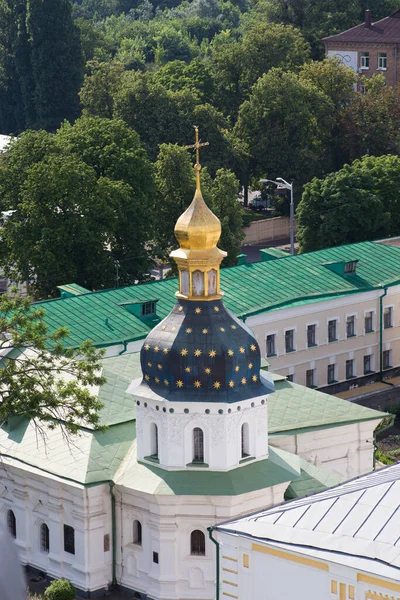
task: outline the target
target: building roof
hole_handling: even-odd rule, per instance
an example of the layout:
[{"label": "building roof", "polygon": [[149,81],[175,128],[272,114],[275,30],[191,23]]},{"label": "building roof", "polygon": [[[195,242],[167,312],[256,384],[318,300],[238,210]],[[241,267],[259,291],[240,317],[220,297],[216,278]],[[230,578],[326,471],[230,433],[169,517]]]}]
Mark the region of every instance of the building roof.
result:
[{"label": "building roof", "polygon": [[[24,465],[27,470],[38,469],[56,476],[76,481],[81,484],[90,485],[118,477],[125,486],[129,478],[139,477],[150,478],[152,483],[145,484],[168,493],[174,493],[160,486],[161,469],[136,464],[136,448],[135,397],[126,391],[133,378],[141,378],[140,358],[138,353],[103,359],[103,373],[108,381],[97,389],[97,393],[104,406],[100,414],[100,424],[109,426],[103,431],[82,427],[79,435],[67,439],[61,428],[57,427],[53,430],[47,430],[43,439],[29,420],[22,421],[9,431],[4,427],[0,427],[0,455],[5,460]],[[268,373],[268,378],[274,380],[275,392],[268,395],[269,411],[269,433],[279,435],[326,427],[332,427],[349,423],[383,419],[385,414],[287,381],[281,376]],[[304,461],[295,465],[305,484],[294,486],[289,493],[296,496],[314,491],[334,481],[315,468],[310,470]],[[269,462],[254,469],[254,475],[263,473],[273,482],[277,473]],[[240,476],[225,477],[224,487],[231,490],[240,490]],[[181,488],[184,481],[183,474],[169,480],[167,484],[171,490]],[[207,478],[202,475],[202,487],[208,485]],[[294,476],[283,481],[294,481]],[[281,470],[279,476],[287,477]],[[241,466],[242,477],[246,473]],[[145,485],[138,482],[133,486]],[[214,475],[212,481],[219,478]],[[270,438],[273,445],[273,434]]]},{"label": "building roof", "polygon": [[[388,246],[372,242],[363,242],[292,256],[287,256],[273,260],[241,265],[221,270],[221,287],[225,292],[224,303],[238,318],[303,303],[309,303],[380,288],[385,285],[392,285],[400,281],[400,248]],[[98,346],[114,345],[129,340],[142,340],[158,322],[169,314],[175,302],[174,294],[177,289],[177,280],[173,278],[116,289],[87,293],[42,302],[35,304],[46,309],[46,319],[51,331],[62,325],[71,331],[67,341],[73,348],[87,339],[91,339]],[[158,298],[156,319],[142,318],[132,313],[126,303],[151,301]],[[326,263],[358,260],[356,275],[343,275],[331,268]]]},{"label": "building roof", "polygon": [[7,146],[10,142],[12,138],[10,136],[4,135],[0,135],[0,153],[4,151]]},{"label": "building roof", "polygon": [[295,500],[236,520],[221,524],[217,528],[228,533],[243,535],[269,544],[278,544],[297,553],[320,557],[330,561],[347,564],[365,571],[399,579],[400,555],[400,465],[393,465],[386,468],[361,477],[331,489],[318,493],[311,497]]},{"label": "building roof", "polygon": [[370,26],[366,26],[365,22],[343,32],[335,35],[324,38],[324,42],[348,42],[371,43],[400,43],[400,9],[391,15],[380,20],[374,23]]}]

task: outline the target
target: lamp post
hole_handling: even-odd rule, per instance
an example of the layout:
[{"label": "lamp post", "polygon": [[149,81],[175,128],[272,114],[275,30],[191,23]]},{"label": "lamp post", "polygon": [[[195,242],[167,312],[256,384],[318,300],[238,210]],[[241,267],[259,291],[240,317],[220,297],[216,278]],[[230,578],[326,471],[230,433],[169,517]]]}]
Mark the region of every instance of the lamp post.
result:
[{"label": "lamp post", "polygon": [[293,182],[289,183],[282,178],[277,176],[276,180],[262,179],[261,178],[260,183],[264,183],[269,182],[276,184],[276,185],[284,188],[290,190],[290,254],[293,255],[294,253],[294,211]]}]

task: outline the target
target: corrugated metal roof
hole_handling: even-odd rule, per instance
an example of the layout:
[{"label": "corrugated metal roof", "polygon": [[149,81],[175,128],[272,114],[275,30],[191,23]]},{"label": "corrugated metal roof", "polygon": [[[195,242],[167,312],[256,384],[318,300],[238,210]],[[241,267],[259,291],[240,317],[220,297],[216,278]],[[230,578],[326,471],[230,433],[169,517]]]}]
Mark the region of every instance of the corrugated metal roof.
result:
[{"label": "corrugated metal roof", "polygon": [[[224,303],[237,317],[271,310],[301,302],[314,302],[327,298],[362,292],[398,282],[400,278],[400,248],[388,246],[372,242],[357,243],[304,254],[284,257],[274,260],[242,265],[221,270],[221,287],[225,292]],[[72,297],[42,302],[35,304],[46,309],[46,319],[51,331],[62,325],[69,329],[68,343],[73,347],[90,338],[98,346],[117,344],[125,340],[143,339],[155,325],[128,312],[120,303],[159,299],[157,306],[158,317],[162,319],[168,315],[174,304],[178,281],[174,278],[111,290],[87,293]],[[326,267],[323,263],[358,260],[357,274],[343,276]]]},{"label": "corrugated metal roof", "polygon": [[355,42],[378,43],[400,43],[400,9],[395,12],[395,13],[376,22],[369,27],[363,23],[343,32],[339,34],[324,38],[324,42]]},{"label": "corrugated metal roof", "polygon": [[376,562],[387,567],[400,568],[400,465],[393,465],[309,497],[300,499],[233,521],[221,524],[219,528],[228,532],[250,536],[266,542],[275,542],[288,546],[296,552],[315,555],[315,551],[323,552],[326,559],[340,561],[339,555],[373,561],[375,566],[370,566],[371,571],[376,569]]}]

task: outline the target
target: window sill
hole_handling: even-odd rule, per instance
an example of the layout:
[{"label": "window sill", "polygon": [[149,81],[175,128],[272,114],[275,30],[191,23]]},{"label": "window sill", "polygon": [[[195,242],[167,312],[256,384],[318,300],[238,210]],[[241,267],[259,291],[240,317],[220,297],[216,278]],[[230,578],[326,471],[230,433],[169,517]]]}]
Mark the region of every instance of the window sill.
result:
[{"label": "window sill", "polygon": [[210,466],[206,463],[198,462],[192,462],[185,465],[187,466],[185,467],[207,468]]},{"label": "window sill", "polygon": [[328,381],[327,384],[330,385],[339,383],[338,380],[331,380],[333,381]]},{"label": "window sill", "polygon": [[308,343],[307,348],[311,348],[316,347],[319,345],[315,343],[313,344],[309,344]]},{"label": "window sill", "polygon": [[368,370],[370,371],[364,371],[364,375],[374,374],[376,372],[372,370]]},{"label": "window sill", "polygon": [[273,354],[269,354],[265,355],[268,357],[266,358],[276,357],[277,355],[277,353],[271,353]]},{"label": "window sill", "polygon": [[339,340],[338,338],[334,338],[336,339],[328,340],[328,343],[333,343],[339,341]]},{"label": "window sill", "polygon": [[315,385],[311,385],[309,386],[305,386],[309,389],[317,389],[317,386]]},{"label": "window sill", "polygon": [[386,329],[390,329],[393,328],[393,325],[387,325],[389,326],[384,326],[385,331]]},{"label": "window sill", "polygon": [[290,350],[285,350],[286,355],[287,354],[291,353],[296,352],[296,349],[292,349]]},{"label": "window sill", "polygon": [[250,456],[249,456],[242,458],[239,462],[239,464],[245,463],[249,461],[254,460],[254,457]]},{"label": "window sill", "polygon": [[358,336],[355,334],[350,334],[352,335],[347,335],[347,339],[354,338]]},{"label": "window sill", "polygon": [[360,67],[360,71],[361,70],[365,71],[370,69],[369,65],[368,67]]},{"label": "window sill", "polygon": [[159,459],[153,455],[154,456],[145,456],[144,459],[151,462],[158,464],[159,464]]},{"label": "window sill", "polygon": [[351,375],[353,376],[346,377],[346,380],[350,380],[355,379],[358,377],[355,375]]},{"label": "window sill", "polygon": [[365,334],[374,333],[375,333],[375,330],[371,329],[373,330],[367,330],[369,331],[365,330],[364,332]]},{"label": "window sill", "polygon": [[388,370],[393,368],[393,366],[385,366],[384,365],[383,370]]},{"label": "window sill", "polygon": [[375,70],[380,71],[387,71],[387,67],[379,67]]}]

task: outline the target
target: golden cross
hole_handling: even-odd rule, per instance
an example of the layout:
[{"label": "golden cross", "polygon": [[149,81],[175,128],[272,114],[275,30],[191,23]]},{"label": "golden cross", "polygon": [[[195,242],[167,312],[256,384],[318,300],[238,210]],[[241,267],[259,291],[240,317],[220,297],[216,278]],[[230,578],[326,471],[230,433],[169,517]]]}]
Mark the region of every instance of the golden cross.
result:
[{"label": "golden cross", "polygon": [[207,146],[210,144],[207,142],[201,143],[198,132],[199,128],[197,125],[194,125],[195,133],[195,144],[191,145],[185,146],[185,149],[196,149],[196,162],[194,166],[196,173],[196,187],[200,192],[200,173],[201,169],[200,158],[200,154],[199,152],[201,147]]}]

